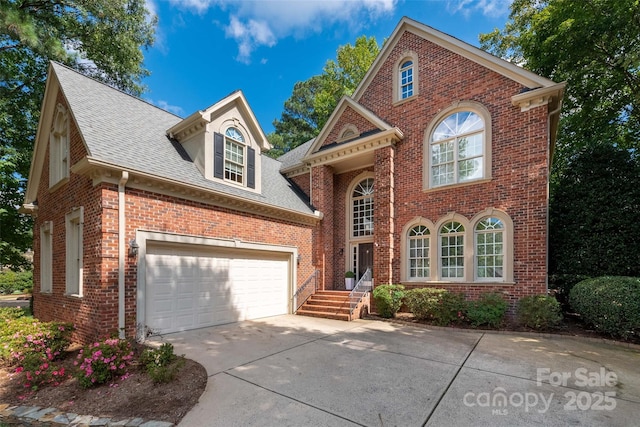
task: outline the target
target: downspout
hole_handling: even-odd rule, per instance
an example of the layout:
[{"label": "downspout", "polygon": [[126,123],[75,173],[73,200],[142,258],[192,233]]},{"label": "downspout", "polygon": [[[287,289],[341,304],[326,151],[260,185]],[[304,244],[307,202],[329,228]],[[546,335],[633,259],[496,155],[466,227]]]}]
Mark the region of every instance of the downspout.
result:
[{"label": "downspout", "polygon": [[[549,146],[547,152],[548,175],[547,182],[547,203],[546,226],[546,264],[547,270],[549,269],[550,257],[549,231],[550,201],[550,177],[552,165],[551,148],[550,141],[551,143],[551,117],[560,113],[562,106],[562,99],[560,98],[558,102],[558,106],[548,114],[547,121],[548,136]],[[549,276],[547,273],[546,278],[546,291],[549,292]]]},{"label": "downspout", "polygon": [[125,186],[129,177],[128,171],[123,171],[118,184],[118,261],[118,321],[119,339],[125,339],[125,273],[126,251],[126,227],[125,204]]}]

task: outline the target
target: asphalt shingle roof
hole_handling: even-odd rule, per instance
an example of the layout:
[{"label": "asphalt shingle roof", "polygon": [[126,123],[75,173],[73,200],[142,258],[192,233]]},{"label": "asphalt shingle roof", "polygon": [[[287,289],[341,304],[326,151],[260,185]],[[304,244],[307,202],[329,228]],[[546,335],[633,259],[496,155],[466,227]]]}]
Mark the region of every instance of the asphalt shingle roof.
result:
[{"label": "asphalt shingle roof", "polygon": [[262,194],[260,194],[206,179],[180,146],[171,142],[165,132],[183,119],[147,102],[92,79],[60,64],[51,63],[91,157],[120,167],[226,194],[306,214],[313,213],[308,201],[296,191],[289,181],[279,172],[283,164],[262,154]]},{"label": "asphalt shingle roof", "polygon": [[282,170],[302,163],[301,161],[315,140],[314,138],[310,140],[291,150],[276,159],[282,163]]}]

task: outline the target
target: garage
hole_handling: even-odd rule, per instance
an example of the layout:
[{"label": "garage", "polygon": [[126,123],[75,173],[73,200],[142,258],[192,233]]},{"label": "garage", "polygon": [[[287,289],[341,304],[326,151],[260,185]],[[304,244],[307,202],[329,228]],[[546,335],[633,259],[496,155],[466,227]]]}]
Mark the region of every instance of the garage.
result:
[{"label": "garage", "polygon": [[252,250],[223,247],[158,243],[151,242],[146,246],[144,313],[145,325],[155,333],[169,333],[288,313],[290,288],[290,253],[264,250]]}]

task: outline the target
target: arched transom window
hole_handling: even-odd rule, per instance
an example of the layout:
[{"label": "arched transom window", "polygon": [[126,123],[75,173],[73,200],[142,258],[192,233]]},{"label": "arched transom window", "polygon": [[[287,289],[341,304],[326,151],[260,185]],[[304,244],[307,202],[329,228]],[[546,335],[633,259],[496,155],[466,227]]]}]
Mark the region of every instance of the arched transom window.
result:
[{"label": "arched transom window", "polygon": [[491,217],[480,220],[475,229],[475,254],[476,276],[477,280],[489,280],[502,279],[504,275],[504,225],[500,219]]},{"label": "arched transom window", "polygon": [[409,279],[423,278],[428,279],[430,276],[430,258],[429,254],[430,238],[430,231],[425,225],[418,225],[410,228],[408,235],[408,243]]},{"label": "arched transom window", "polygon": [[359,182],[355,187],[352,193],[352,237],[372,236],[374,228],[374,178],[368,178]]},{"label": "arched transom window", "polygon": [[399,70],[399,85],[400,99],[405,99],[413,96],[414,90],[414,81],[413,60],[407,60],[401,63]]},{"label": "arched transom window", "polygon": [[460,280],[464,278],[464,237],[465,231],[464,226],[459,222],[453,220],[442,225],[440,229],[440,260],[441,276],[443,279]]},{"label": "arched transom window", "polygon": [[431,159],[430,172],[430,178],[431,186],[438,186],[465,182],[483,178],[485,127],[484,121],[480,115],[471,111],[459,111],[448,116],[435,127],[430,139],[430,155]]},{"label": "arched transom window", "polygon": [[224,174],[225,179],[242,184],[243,184],[245,155],[244,150],[244,138],[241,132],[234,127],[230,127],[225,131]]}]

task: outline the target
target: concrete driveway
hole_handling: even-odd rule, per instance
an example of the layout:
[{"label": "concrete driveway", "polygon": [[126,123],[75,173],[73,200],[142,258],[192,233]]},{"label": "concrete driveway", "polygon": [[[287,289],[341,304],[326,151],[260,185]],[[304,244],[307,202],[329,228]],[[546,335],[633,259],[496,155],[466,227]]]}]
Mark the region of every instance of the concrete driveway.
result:
[{"label": "concrete driveway", "polygon": [[604,343],[571,338],[528,334],[501,334],[415,327],[368,320],[345,322],[288,315],[168,335],[163,338],[175,346],[175,351],[201,363],[210,375],[207,387],[199,402],[183,419],[179,426],[424,426],[459,426],[578,425],[627,426],[640,424],[640,351]]}]

